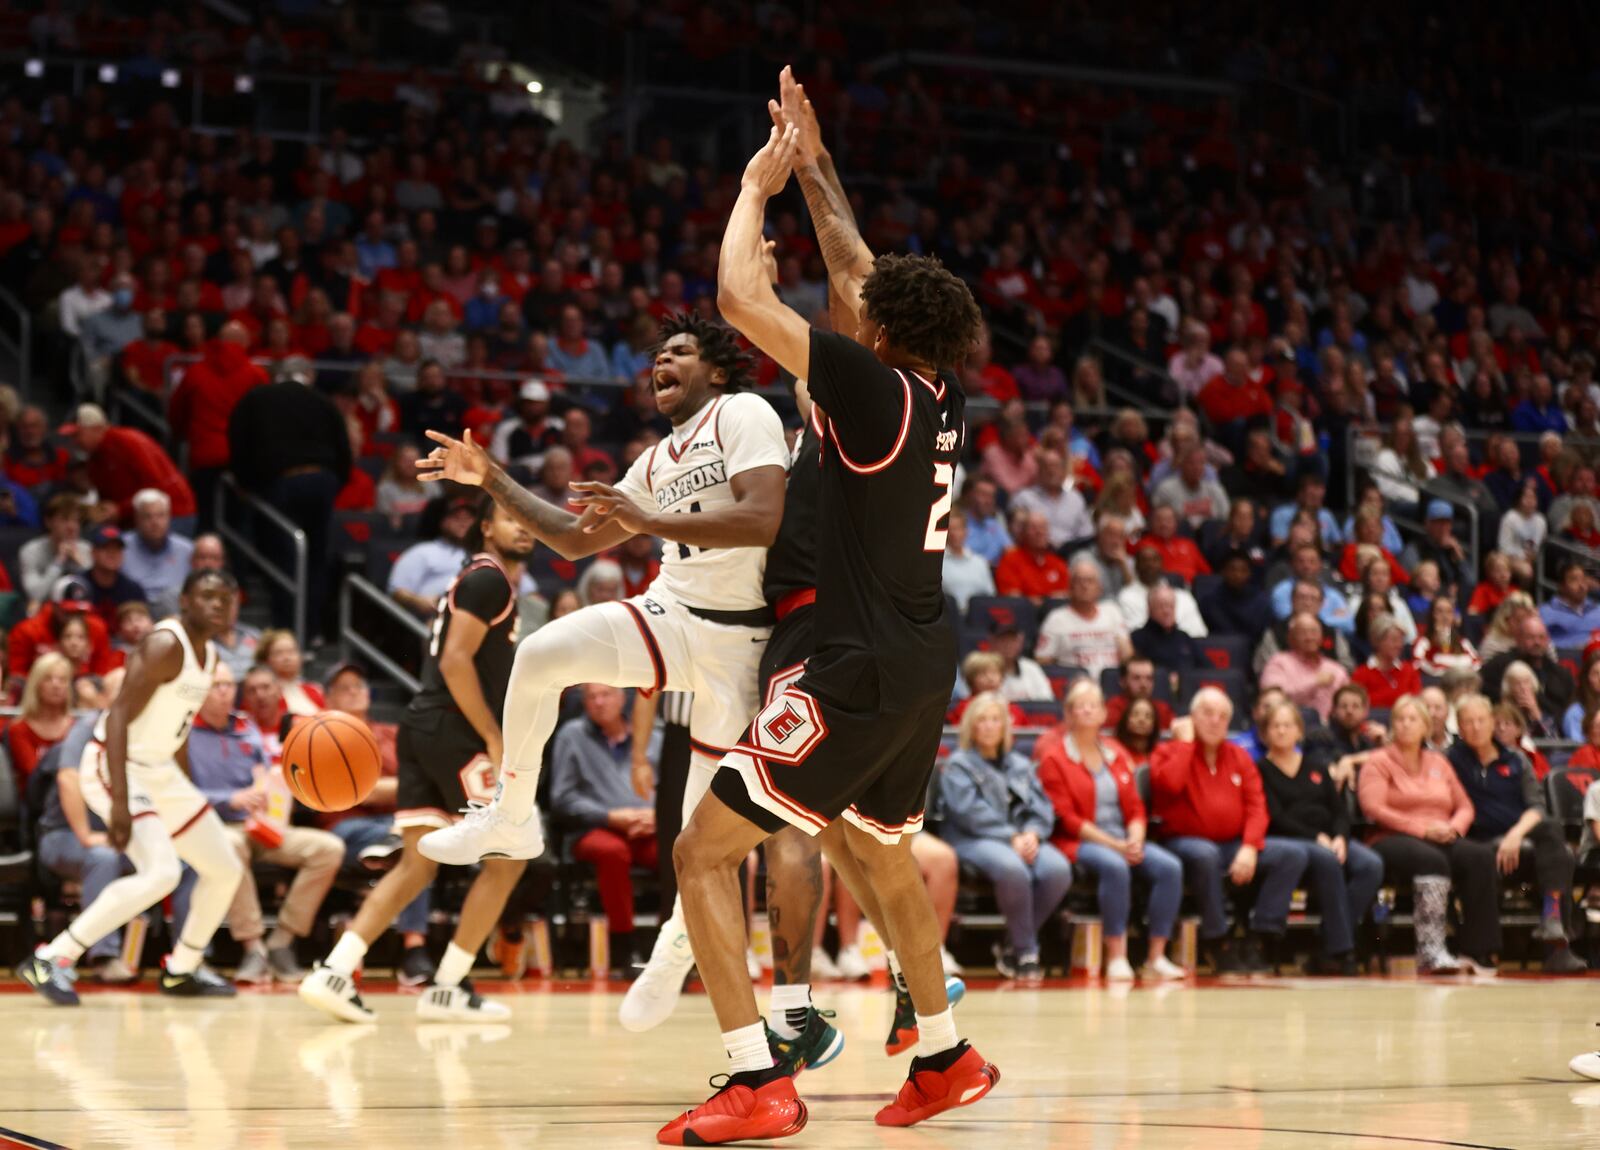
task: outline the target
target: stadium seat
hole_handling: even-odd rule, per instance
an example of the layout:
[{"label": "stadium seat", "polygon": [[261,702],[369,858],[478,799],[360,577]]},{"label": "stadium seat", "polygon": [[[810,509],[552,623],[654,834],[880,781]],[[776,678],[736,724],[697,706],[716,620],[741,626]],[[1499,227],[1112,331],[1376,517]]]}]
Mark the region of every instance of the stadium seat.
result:
[{"label": "stadium seat", "polygon": [[1232,721],[1234,729],[1244,729],[1250,723],[1248,683],[1245,672],[1237,669],[1211,671],[1205,670],[1193,670],[1181,672],[1179,679],[1179,697],[1187,703],[1200,688],[1209,686],[1216,687],[1227,693],[1233,705],[1234,712]]},{"label": "stadium seat", "polygon": [[1073,682],[1081,678],[1088,678],[1087,672],[1082,668],[1074,666],[1056,666],[1052,665],[1044,668],[1053,690],[1058,699],[1063,697]]},{"label": "stadium seat", "polygon": [[991,633],[1000,626],[1016,625],[1023,634],[1027,647],[1030,651],[1037,637],[1040,615],[1038,609],[1031,601],[1023,597],[1003,596],[974,596],[969,600],[966,618],[968,626],[982,626],[986,633]]},{"label": "stadium seat", "polygon": [[1569,831],[1569,837],[1575,838],[1582,828],[1584,802],[1589,787],[1600,781],[1600,770],[1585,768],[1560,767],[1552,769],[1545,781],[1549,806],[1553,816]]},{"label": "stadium seat", "polygon": [[1219,670],[1248,669],[1250,665],[1250,643],[1245,637],[1236,635],[1215,635],[1199,640],[1199,644],[1203,653],[1212,666]]}]

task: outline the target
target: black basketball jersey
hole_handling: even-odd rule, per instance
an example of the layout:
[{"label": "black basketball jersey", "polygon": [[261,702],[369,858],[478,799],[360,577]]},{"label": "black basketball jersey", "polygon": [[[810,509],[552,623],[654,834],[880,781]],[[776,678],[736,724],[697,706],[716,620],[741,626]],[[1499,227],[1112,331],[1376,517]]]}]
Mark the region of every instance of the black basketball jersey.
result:
[{"label": "black basketball jersey", "polygon": [[952,689],[957,655],[953,628],[946,616],[942,571],[954,477],[964,438],[964,391],[951,373],[932,379],[887,367],[868,349],[845,336],[812,331],[808,383],[820,410],[814,428],[821,439],[816,531],[817,600],[815,622],[816,652],[808,665],[808,680],[847,709],[858,711],[875,692],[880,710],[906,710]]},{"label": "black basketball jersey", "polygon": [[769,604],[775,605],[787,594],[816,587],[816,522],[820,483],[819,472],[819,437],[815,428],[808,422],[796,443],[794,457],[789,473],[783,514],[776,540],[768,551],[763,584],[764,597]]},{"label": "black basketball jersey", "polygon": [[459,710],[439,667],[439,659],[456,614],[462,611],[483,621],[489,629],[474,656],[474,664],[486,702],[494,715],[501,715],[519,635],[516,589],[502,566],[488,554],[478,554],[462,569],[440,600],[430,635],[421,675],[421,686],[410,706],[416,710]]}]

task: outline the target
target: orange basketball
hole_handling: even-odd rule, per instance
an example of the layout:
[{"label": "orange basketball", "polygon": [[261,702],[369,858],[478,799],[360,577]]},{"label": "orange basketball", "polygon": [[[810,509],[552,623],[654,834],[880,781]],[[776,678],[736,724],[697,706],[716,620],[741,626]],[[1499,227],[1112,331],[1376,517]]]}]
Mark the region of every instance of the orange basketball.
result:
[{"label": "orange basketball", "polygon": [[326,711],[294,726],[283,744],[281,761],[284,778],[294,795],[309,808],[325,812],[343,811],[360,803],[372,792],[381,775],[381,753],[372,731],[360,719],[340,711]]}]

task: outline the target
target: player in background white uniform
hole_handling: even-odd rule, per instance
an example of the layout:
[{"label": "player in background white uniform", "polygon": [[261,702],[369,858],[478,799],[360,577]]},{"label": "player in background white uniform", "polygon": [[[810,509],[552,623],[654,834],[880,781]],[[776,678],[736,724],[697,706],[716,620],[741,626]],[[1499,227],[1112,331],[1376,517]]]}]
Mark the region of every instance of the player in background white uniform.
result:
[{"label": "player in background white uniform", "polygon": [[168,895],[178,884],[185,861],[200,875],[176,946],[165,962],[159,985],[163,993],[184,996],[229,996],[233,985],[202,966],[205,949],[225,916],[244,871],[219,818],[187,776],[187,740],[191,726],[210,688],[219,656],[211,640],[227,627],[237,586],[231,574],[215,570],[191,571],[181,589],[179,617],[162,621],[129,656],[121,691],[97,726],[79,767],[84,803],[107,824],[109,844],[127,855],[136,871],[111,883],[64,931],[17,967],[17,976],[56,1005],[77,1005],[73,966],[89,947]]},{"label": "player in background white uniform", "polygon": [[[546,625],[521,643],[513,666],[503,722],[505,755],[497,798],[452,827],[421,838],[420,852],[440,863],[462,865],[487,857],[532,858],[545,849],[534,801],[545,747],[555,727],[562,690],[589,681],[650,691],[679,690],[695,694],[690,723],[692,764],[683,802],[685,820],[707,791],[718,763],[757,710],[757,667],[773,620],[761,588],[766,554],[781,521],[790,455],[779,416],[760,396],[736,393],[745,376],[744,356],[729,329],[686,314],[665,319],[651,377],[656,405],[673,422],[671,436],[640,456],[615,488],[599,483],[573,483],[582,516],[550,504],[517,485],[469,435],[461,442],[434,431],[427,433],[439,446],[419,463],[420,478],[480,485],[545,543],[569,560],[609,549],[635,533],[663,538],[662,571],[642,596],[587,607]],[[672,1011],[693,958],[677,903],[669,920],[663,923],[649,961],[624,1000],[621,1019],[629,1029],[647,1029]]]}]

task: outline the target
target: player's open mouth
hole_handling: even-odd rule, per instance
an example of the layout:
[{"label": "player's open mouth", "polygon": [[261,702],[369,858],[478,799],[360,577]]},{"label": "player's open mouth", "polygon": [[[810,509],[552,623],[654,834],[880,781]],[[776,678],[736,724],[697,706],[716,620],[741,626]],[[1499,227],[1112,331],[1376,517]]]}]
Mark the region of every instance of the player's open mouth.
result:
[{"label": "player's open mouth", "polygon": [[670,394],[675,394],[681,386],[681,382],[674,371],[669,368],[661,368],[656,371],[653,378],[654,392],[658,398]]}]

